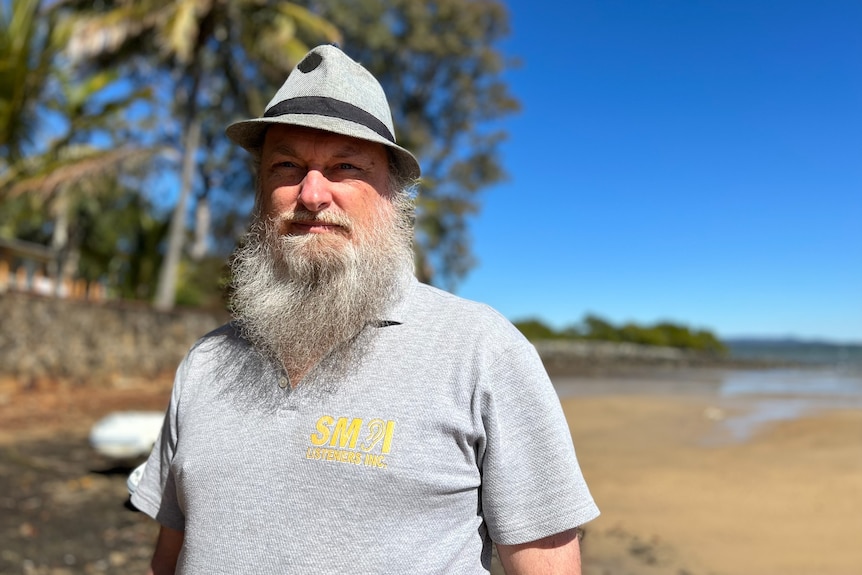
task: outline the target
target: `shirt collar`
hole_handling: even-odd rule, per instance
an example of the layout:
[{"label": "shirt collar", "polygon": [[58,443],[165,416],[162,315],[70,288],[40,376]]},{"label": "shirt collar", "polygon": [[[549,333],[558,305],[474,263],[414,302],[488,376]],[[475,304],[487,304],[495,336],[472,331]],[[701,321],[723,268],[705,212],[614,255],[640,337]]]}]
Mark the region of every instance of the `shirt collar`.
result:
[{"label": "shirt collar", "polygon": [[376,323],[376,327],[385,327],[391,325],[396,325],[404,323],[406,316],[407,308],[412,295],[418,284],[418,281],[410,270],[405,270],[397,279],[399,286],[397,291],[398,295],[383,313],[380,320]]}]

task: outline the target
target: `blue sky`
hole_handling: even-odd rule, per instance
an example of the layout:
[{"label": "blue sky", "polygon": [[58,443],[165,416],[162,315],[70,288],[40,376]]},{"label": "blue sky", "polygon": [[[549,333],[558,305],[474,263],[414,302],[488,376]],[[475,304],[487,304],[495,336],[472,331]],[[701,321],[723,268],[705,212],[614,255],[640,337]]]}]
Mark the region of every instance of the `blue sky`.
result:
[{"label": "blue sky", "polygon": [[523,110],[503,123],[510,136],[501,149],[509,180],[484,192],[481,214],[472,221],[473,248],[480,263],[457,288],[459,295],[487,302],[513,320],[536,317],[556,327],[577,323],[588,312],[615,322],[669,320],[713,331],[722,337],[752,335],[811,338],[862,342],[862,2],[838,0],[819,2],[776,1],[514,0],[508,2],[512,33],[502,48],[523,63],[506,76]]}]

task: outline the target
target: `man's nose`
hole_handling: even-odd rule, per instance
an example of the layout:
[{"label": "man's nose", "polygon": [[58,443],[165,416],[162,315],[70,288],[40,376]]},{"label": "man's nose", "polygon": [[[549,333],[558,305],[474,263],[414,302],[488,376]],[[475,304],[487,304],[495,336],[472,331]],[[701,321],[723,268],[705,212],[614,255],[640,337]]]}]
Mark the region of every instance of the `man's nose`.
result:
[{"label": "man's nose", "polygon": [[297,202],[312,212],[318,212],[327,208],[332,203],[332,198],[329,181],[319,170],[309,170],[301,182]]}]

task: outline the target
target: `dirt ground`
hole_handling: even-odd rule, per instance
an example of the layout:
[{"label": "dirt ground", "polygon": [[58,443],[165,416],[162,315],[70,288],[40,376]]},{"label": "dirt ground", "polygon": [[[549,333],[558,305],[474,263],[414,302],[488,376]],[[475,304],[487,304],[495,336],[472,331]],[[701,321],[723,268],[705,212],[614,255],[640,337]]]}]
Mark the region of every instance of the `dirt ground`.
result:
[{"label": "dirt ground", "polygon": [[125,482],[134,462],[122,464],[100,458],[90,448],[87,438],[90,425],[115,409],[165,409],[171,379],[163,378],[154,382],[138,381],[120,382],[117,387],[101,389],[68,387],[43,381],[23,391],[15,381],[0,382],[0,574],[47,574],[51,575],[145,573],[157,531],[155,523],[147,517],[126,507],[127,493]]},{"label": "dirt ground", "polygon": [[[862,565],[862,409],[831,410],[765,427],[745,442],[726,441],[718,420],[725,415],[709,397],[699,394],[594,394],[563,399],[582,467],[603,515],[587,526],[584,544],[584,575],[859,575]],[[88,427],[108,412],[124,409],[164,409],[168,397],[170,377],[151,382],[124,381],[111,388],[87,389],[40,383],[22,391],[17,381],[0,382],[0,573],[83,574],[145,573],[157,527],[149,518],[126,508],[125,478],[130,468],[96,457],[87,444]]]}]

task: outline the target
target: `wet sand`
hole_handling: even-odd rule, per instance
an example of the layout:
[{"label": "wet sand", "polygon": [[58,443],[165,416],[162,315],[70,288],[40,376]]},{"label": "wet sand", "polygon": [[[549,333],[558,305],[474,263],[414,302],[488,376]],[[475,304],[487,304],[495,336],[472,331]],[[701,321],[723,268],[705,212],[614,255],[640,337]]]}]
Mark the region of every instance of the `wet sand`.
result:
[{"label": "wet sand", "polygon": [[[844,410],[835,406],[799,413],[795,419],[767,421],[741,436],[733,431],[733,418],[743,418],[765,398],[723,400],[715,395],[715,372],[699,372],[665,377],[651,373],[623,378],[590,378],[582,381],[583,396],[571,387],[563,402],[582,467],[603,515],[588,526],[584,546],[584,574],[686,575],[780,575],[857,575],[862,572],[862,413],[857,402]],[[681,391],[674,385],[685,383],[687,377],[694,385]]]}]

